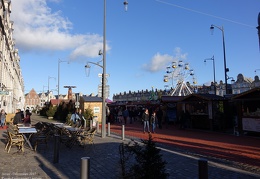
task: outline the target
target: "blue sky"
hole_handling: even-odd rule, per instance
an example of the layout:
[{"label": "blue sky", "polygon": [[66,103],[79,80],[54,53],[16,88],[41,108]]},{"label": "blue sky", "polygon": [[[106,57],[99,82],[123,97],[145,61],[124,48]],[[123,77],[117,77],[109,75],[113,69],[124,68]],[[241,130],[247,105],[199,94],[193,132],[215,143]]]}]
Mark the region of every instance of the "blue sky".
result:
[{"label": "blue sky", "polygon": [[[182,60],[190,65],[194,72],[198,85],[207,84],[213,80],[213,66],[211,60],[204,63],[204,59],[210,58],[214,55],[216,67],[216,81],[224,80],[224,71],[222,39],[222,31],[215,28],[213,35],[210,29],[211,24],[224,28],[226,51],[226,63],[230,71],[227,75],[236,79],[238,74],[242,73],[245,77],[252,78],[260,73],[260,64],[260,56],[257,31],[256,27],[260,4],[259,0],[180,0],[128,0],[128,12],[124,11],[123,0],[107,0],[106,29],[107,52],[106,59],[106,70],[109,75],[107,83],[110,87],[110,99],[116,94],[126,91],[151,90],[153,86],[156,89],[163,89],[166,84],[162,81],[167,67],[174,61]],[[65,94],[68,90],[62,86],[77,86],[72,92],[81,92],[85,94],[97,93],[100,79],[97,74],[102,73],[102,68],[92,65],[86,74],[85,66],[88,61],[96,63],[103,57],[98,55],[98,51],[103,48],[103,0],[12,0],[12,9],[11,18],[14,22],[14,36],[21,60],[20,63],[25,83],[25,94],[33,88],[39,93],[48,89],[48,81],[50,90],[57,94],[58,74],[58,60],[69,61],[69,64],[65,62],[60,63],[60,94]]]}]

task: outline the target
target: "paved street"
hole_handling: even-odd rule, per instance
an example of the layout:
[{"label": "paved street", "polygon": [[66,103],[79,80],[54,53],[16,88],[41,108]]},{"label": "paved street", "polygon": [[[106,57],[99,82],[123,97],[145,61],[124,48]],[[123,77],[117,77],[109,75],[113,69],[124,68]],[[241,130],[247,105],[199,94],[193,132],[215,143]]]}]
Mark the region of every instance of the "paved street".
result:
[{"label": "paved street", "polygon": [[[123,142],[119,133],[115,129],[117,125],[111,125],[111,137],[101,138],[99,133],[94,138],[95,145],[90,145],[85,148],[74,146],[70,149],[62,144],[60,146],[59,159],[58,163],[54,163],[54,142],[52,139],[47,147],[41,144],[36,152],[32,151],[27,147],[25,148],[25,152],[17,152],[15,147],[12,148],[9,154],[4,150],[6,130],[0,130],[1,136],[0,146],[2,149],[0,153],[1,162],[0,169],[0,177],[5,178],[53,178],[51,179],[60,178],[64,179],[68,178],[72,179],[76,178],[80,178],[81,158],[84,157],[90,157],[90,178],[111,179],[121,178],[121,174],[119,160],[119,145]],[[205,157],[202,155],[196,155],[173,145],[166,145],[165,143],[159,145],[165,161],[167,162],[166,169],[170,176],[169,178],[183,179],[187,178],[198,178],[198,161],[200,157]],[[209,178],[234,179],[260,178],[260,170],[259,166],[254,166],[247,164],[238,164],[229,160],[220,160],[217,158],[210,158],[208,161],[208,170]],[[40,121],[47,121],[49,120],[33,114],[32,119],[33,123]],[[131,135],[127,134],[129,136],[134,136],[134,132],[132,131]],[[130,138],[126,138],[124,142],[128,142]],[[129,129],[126,126],[126,132]],[[137,136],[133,137],[138,140]]]}]

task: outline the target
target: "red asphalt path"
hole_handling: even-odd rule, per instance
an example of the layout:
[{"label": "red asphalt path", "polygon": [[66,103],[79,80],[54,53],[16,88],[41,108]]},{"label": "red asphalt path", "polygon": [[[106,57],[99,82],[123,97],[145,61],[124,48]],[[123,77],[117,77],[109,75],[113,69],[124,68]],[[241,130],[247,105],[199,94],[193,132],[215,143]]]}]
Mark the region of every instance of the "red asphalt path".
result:
[{"label": "red asphalt path", "polygon": [[[222,133],[209,131],[195,130],[191,129],[181,130],[177,127],[173,125],[169,125],[167,129],[165,124],[162,129],[156,128],[156,133],[152,134],[153,141],[188,151],[196,154],[237,162],[253,166],[260,167],[260,138],[255,137],[241,136],[236,136],[229,134]],[[133,124],[129,124],[125,125],[125,136],[130,137],[144,139],[148,139],[148,133],[143,134],[143,126],[140,122],[136,122]],[[122,134],[122,124],[111,124],[110,127],[111,133]]]}]

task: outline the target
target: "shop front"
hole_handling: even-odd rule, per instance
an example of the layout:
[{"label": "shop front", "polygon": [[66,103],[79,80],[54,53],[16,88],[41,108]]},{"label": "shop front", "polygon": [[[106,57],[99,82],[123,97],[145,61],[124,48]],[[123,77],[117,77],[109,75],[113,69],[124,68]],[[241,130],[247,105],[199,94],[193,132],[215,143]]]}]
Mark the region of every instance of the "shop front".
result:
[{"label": "shop front", "polygon": [[232,98],[232,103],[233,101],[236,107],[237,113],[235,124],[235,132],[237,132],[237,135],[247,132],[248,133],[254,133],[258,135],[260,135],[260,88],[254,88],[250,90],[243,93],[239,94]]},{"label": "shop front", "polygon": [[198,129],[213,130],[221,130],[225,128],[225,123],[224,106],[225,98],[212,94],[192,94],[188,96],[187,96],[182,100],[180,102],[182,107],[182,111],[186,112],[184,113],[189,113],[190,119],[186,119],[188,120],[188,126],[192,128]]}]

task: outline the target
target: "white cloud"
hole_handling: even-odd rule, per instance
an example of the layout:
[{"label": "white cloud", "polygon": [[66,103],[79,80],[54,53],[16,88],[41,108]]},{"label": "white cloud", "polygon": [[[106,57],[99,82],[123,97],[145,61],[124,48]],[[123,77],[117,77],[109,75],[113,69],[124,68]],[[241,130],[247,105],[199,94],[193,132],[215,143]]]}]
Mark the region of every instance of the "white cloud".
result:
[{"label": "white cloud", "polygon": [[[47,0],[13,0],[12,3],[13,10],[11,14],[11,18],[14,22],[14,37],[16,41],[16,45],[20,51],[44,51],[48,50],[52,51],[67,50],[72,50],[71,57],[75,59],[80,56],[91,57],[98,57],[98,50],[102,48],[102,37],[97,34],[71,34],[70,30],[73,28],[73,24],[66,18],[61,16],[61,11],[52,12],[51,8],[47,6]],[[57,2],[58,4],[59,0],[52,0],[52,2]],[[107,49],[109,50],[109,46]]]},{"label": "white cloud", "polygon": [[185,60],[187,57],[187,53],[182,54],[181,51],[181,50],[178,46],[174,51],[175,55],[173,56],[172,56],[168,54],[162,54],[158,53],[154,55],[148,64],[144,64],[143,67],[146,70],[151,72],[155,72],[163,70],[165,70],[167,66],[168,66],[172,63],[171,62],[177,61],[176,62],[180,60]]}]

